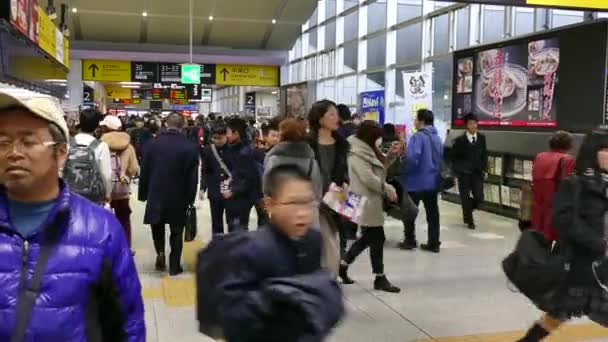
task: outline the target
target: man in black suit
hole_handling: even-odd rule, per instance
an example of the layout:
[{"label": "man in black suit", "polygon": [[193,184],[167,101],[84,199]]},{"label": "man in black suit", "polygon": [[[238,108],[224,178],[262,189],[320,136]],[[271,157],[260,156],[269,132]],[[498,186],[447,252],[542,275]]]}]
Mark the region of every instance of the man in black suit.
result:
[{"label": "man in black suit", "polygon": [[145,212],[144,223],[151,225],[154,244],[157,255],[155,267],[158,271],[166,270],[165,245],[165,224],[169,224],[171,253],[169,259],[169,275],[177,275],[183,272],[181,265],[181,257],[183,245],[183,235],[187,208],[194,203],[196,196],[198,179],[199,159],[198,146],[187,139],[183,134],[184,120],[180,113],[171,113],[166,120],[167,128],[160,132],[158,136],[145,147],[140,178],[138,199],[147,203]]},{"label": "man in black suit", "polygon": [[[466,132],[461,136],[455,139],[453,146],[453,168],[458,178],[458,184],[462,207],[464,223],[471,229],[475,229],[475,224],[473,215],[473,211],[484,198],[483,189],[483,181],[487,166],[487,153],[486,140],[484,135],[478,132],[478,118],[473,114],[469,114],[465,116]],[[472,192],[473,197],[469,196]]]}]

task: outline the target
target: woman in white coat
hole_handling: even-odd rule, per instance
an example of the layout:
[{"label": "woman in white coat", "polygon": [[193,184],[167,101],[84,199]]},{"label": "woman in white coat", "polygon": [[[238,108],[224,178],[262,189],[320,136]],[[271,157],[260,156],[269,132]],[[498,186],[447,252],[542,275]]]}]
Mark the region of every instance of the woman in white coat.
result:
[{"label": "woman in white coat", "polygon": [[349,249],[340,264],[339,275],[345,285],[355,283],[348,275],[348,267],[365,249],[370,248],[370,255],[373,272],[376,276],[374,284],[374,289],[378,290],[397,293],[401,290],[390,283],[384,273],[383,250],[385,240],[384,225],[383,199],[387,196],[390,201],[397,202],[397,196],[395,188],[386,182],[386,169],[396,158],[397,145],[393,147],[386,158],[381,152],[378,147],[382,134],[382,130],[375,121],[364,121],[358,130],[357,134],[348,139],[351,146],[351,151],[348,158],[348,164],[350,183],[349,190],[366,198],[360,220],[361,236]]}]

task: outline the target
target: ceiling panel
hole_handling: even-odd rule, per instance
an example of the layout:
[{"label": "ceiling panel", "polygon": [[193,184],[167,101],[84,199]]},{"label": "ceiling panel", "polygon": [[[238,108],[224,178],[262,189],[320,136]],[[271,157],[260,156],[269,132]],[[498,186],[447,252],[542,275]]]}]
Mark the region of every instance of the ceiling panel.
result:
[{"label": "ceiling panel", "polygon": [[[255,19],[263,21],[266,20],[270,21],[273,17],[273,15],[281,0],[217,0],[214,12],[214,15],[219,18],[226,17],[232,18]],[[294,0],[297,1],[309,1],[307,0]]]},{"label": "ceiling panel", "polygon": [[[148,42],[152,43],[184,45],[189,43],[189,21],[175,18],[155,17],[148,17]],[[204,29],[205,22],[201,20],[194,20],[193,25],[193,40],[194,44],[200,44]]]},{"label": "ceiling panel", "polygon": [[300,34],[301,30],[295,30],[283,29],[282,25],[276,25],[272,31],[266,48],[269,49],[290,50]]},{"label": "ceiling panel", "polygon": [[[76,7],[80,10],[103,11],[128,12],[140,13],[144,10],[147,0],[64,0],[60,2],[65,3],[71,7]],[[180,2],[183,0],[178,0],[170,2]],[[55,8],[60,8],[57,4]]]},{"label": "ceiling panel", "polygon": [[140,28],[140,22],[139,18],[135,19],[129,16],[112,16],[111,19],[105,15],[79,13],[82,32],[83,40],[93,40],[119,42],[136,42],[139,40]]},{"label": "ceiling panel", "polygon": [[[199,45],[203,42],[203,34],[206,27],[211,26],[210,36],[207,45],[224,47],[250,49],[259,49],[268,30],[273,29],[266,48],[285,50],[289,49],[301,31],[301,26],[310,16],[317,4],[317,0],[194,0],[194,44]],[[188,0],[56,0],[57,8],[62,2],[79,9],[76,14],[70,13],[81,26],[82,40],[93,41],[109,41],[121,43],[139,42],[143,19],[147,24],[147,43],[186,45],[189,41],[189,4]],[[278,24],[273,28],[270,22],[279,11]],[[207,18],[211,14],[217,19],[209,23]],[[140,13],[145,11],[149,14],[145,20]]]},{"label": "ceiling panel", "polygon": [[303,24],[308,20],[314,11],[317,5],[317,0],[289,0],[286,5],[280,19],[289,21],[300,22]]},{"label": "ceiling panel", "polygon": [[209,45],[220,46],[237,46],[245,48],[259,48],[266,29],[268,25],[264,25],[247,23],[241,23],[237,24],[226,22],[214,22],[210,36]]}]

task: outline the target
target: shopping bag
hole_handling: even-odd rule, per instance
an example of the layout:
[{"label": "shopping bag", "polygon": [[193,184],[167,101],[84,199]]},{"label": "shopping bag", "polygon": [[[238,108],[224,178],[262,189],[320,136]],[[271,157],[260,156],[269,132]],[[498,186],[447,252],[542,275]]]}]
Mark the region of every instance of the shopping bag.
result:
[{"label": "shopping bag", "polygon": [[197,216],[195,207],[191,205],[187,208],[186,212],[185,235],[184,239],[186,242],[190,242],[194,240],[197,234]]},{"label": "shopping bag", "polygon": [[367,198],[361,195],[348,190],[348,188],[344,188],[342,189],[332,184],[329,190],[325,195],[322,201],[330,208],[353,223],[360,224],[360,220]]}]

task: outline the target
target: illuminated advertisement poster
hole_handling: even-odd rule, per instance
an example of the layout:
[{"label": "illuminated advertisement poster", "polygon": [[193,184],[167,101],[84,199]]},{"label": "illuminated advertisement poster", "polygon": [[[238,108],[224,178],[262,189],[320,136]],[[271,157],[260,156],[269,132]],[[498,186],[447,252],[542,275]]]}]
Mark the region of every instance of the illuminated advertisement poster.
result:
[{"label": "illuminated advertisement poster", "polygon": [[557,127],[557,107],[556,90],[559,83],[558,75],[559,63],[559,39],[553,38],[512,45],[478,52],[474,56],[461,58],[454,63],[457,68],[454,76],[455,100],[454,126],[465,124],[462,119],[467,113],[474,113],[478,116],[480,125],[490,126],[537,127]]},{"label": "illuminated advertisement poster", "polygon": [[378,91],[372,91],[364,92],[360,93],[360,106],[359,110],[364,120],[372,120],[377,122],[381,125],[385,124],[384,123],[385,117],[384,111],[385,95],[383,89]]}]

